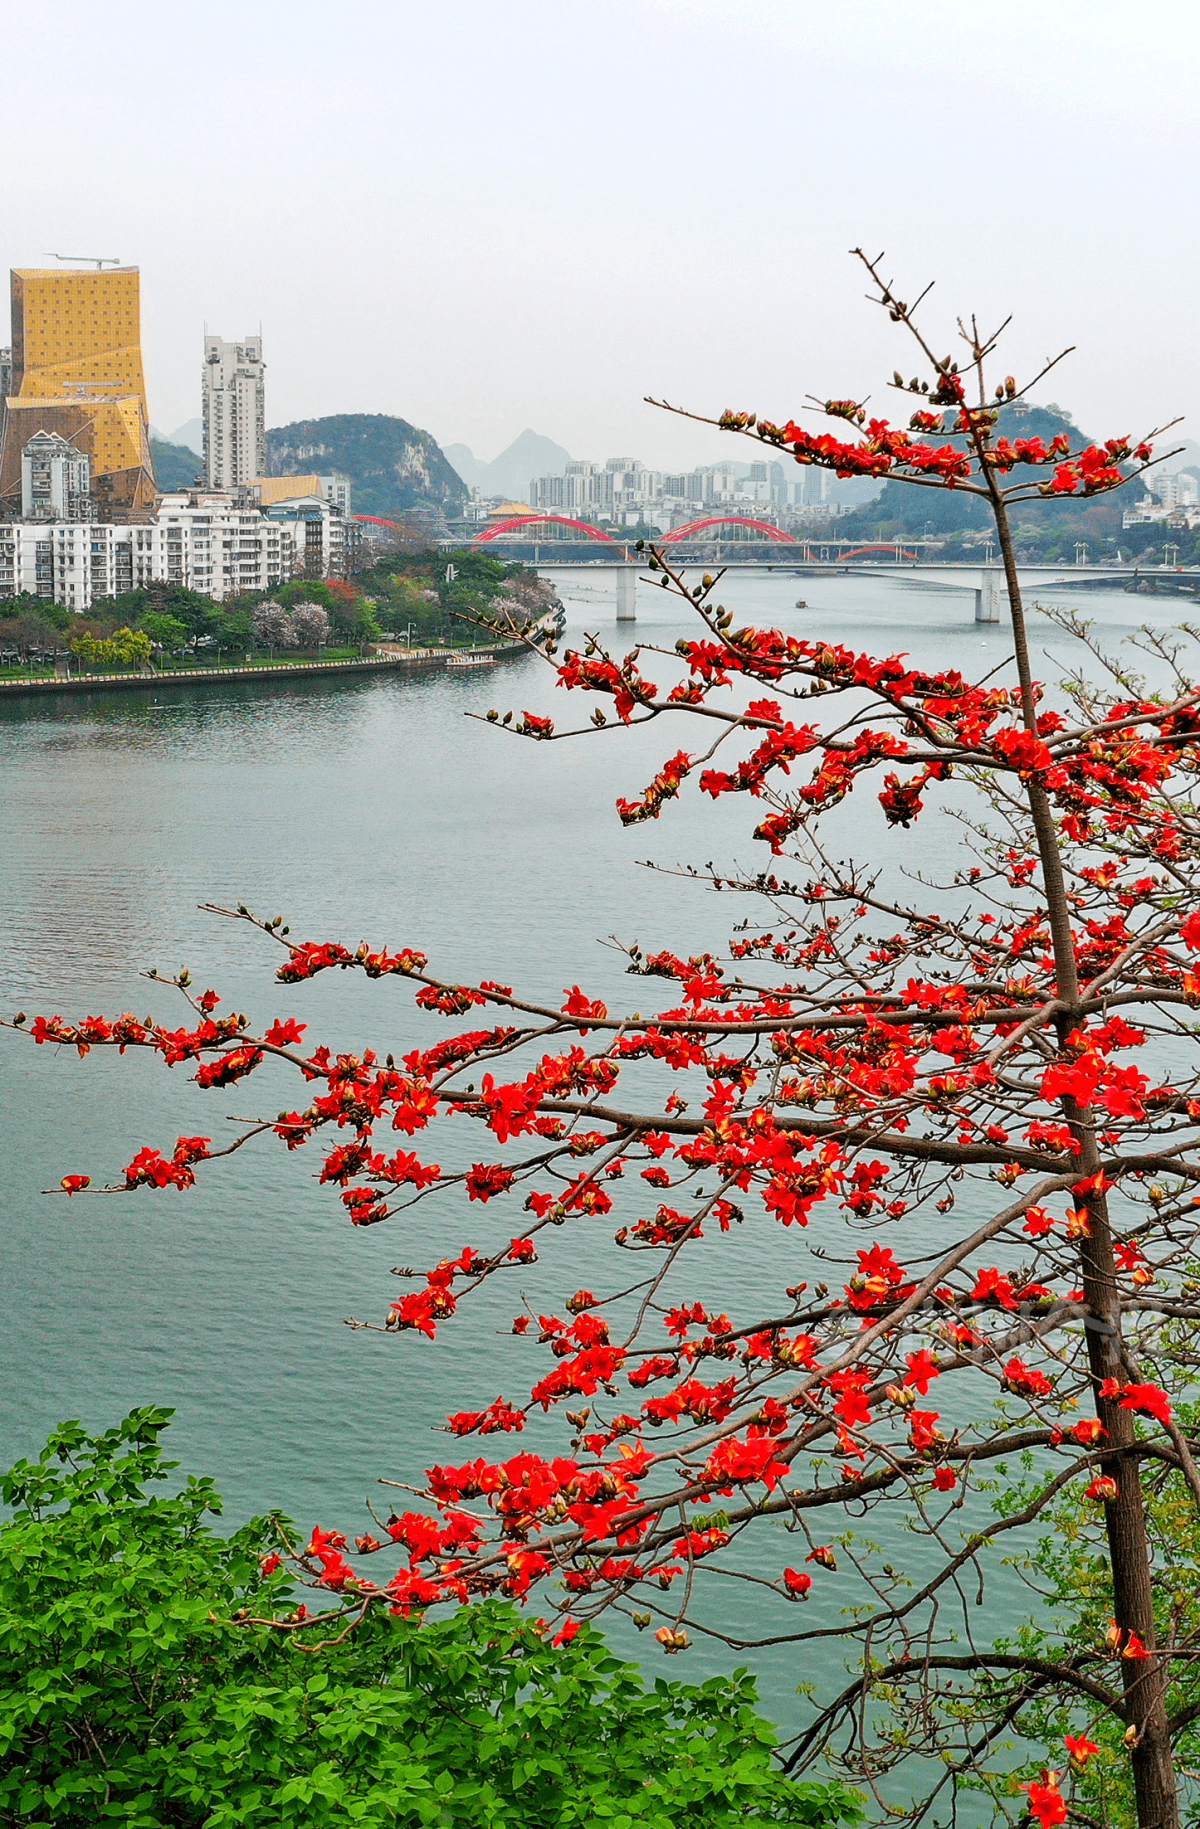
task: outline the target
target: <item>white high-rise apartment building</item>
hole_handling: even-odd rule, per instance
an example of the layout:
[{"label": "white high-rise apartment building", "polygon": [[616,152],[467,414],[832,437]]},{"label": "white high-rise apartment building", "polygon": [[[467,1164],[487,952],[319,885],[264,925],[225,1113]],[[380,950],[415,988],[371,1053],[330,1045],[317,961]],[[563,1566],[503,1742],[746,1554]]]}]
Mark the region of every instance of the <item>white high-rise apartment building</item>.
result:
[{"label": "white high-rise apartment building", "polygon": [[1187,472],[1169,475],[1152,471],[1147,482],[1149,487],[1161,505],[1170,508],[1194,507],[1200,504],[1200,487],[1195,476]]},{"label": "white high-rise apartment building", "polygon": [[210,489],[230,489],[263,475],[266,471],[264,366],[261,337],[247,337],[242,343],[229,343],[207,333],[204,340],[203,399],[203,435],[207,482]]},{"label": "white high-rise apartment building", "polygon": [[89,457],[58,434],[39,431],[24,447],[21,466],[22,486],[22,519],[29,521],[83,521],[92,519]]}]

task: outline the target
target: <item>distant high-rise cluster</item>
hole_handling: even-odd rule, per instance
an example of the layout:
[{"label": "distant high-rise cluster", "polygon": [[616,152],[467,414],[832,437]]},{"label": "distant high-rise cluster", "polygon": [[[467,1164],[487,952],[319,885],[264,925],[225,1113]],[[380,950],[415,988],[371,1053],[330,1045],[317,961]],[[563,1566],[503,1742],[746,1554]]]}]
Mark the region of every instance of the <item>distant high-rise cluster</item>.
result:
[{"label": "distant high-rise cluster", "polygon": [[666,526],[681,525],[692,518],[716,511],[746,512],[778,522],[826,517],[834,506],[825,472],[810,468],[791,478],[780,462],[720,463],[688,472],[674,473],[649,469],[637,461],[614,457],[605,463],[569,462],[561,474],[533,478],[529,485],[529,504],[533,509],[615,525],[653,521]]},{"label": "distant high-rise cluster", "polygon": [[233,343],[205,334],[202,384],[204,457],[209,488],[227,489],[250,483],[266,472],[265,387],[261,337],[248,336],[242,343]]},{"label": "distant high-rise cluster", "polygon": [[0,355],[4,389],[3,431],[0,452],[0,496],[13,511],[22,500],[24,451],[36,434],[56,436],[77,455],[87,458],[92,495],[104,513],[152,508],[156,495],[149,443],[149,423],[140,342],[139,272],[135,266],[111,269],[14,270],[11,274],[12,345]]},{"label": "distant high-rise cluster", "polygon": [[1159,470],[1152,471],[1146,479],[1147,495],[1124,510],[1121,523],[1124,529],[1141,525],[1164,523],[1170,528],[1194,530],[1200,523],[1200,471],[1190,468],[1174,474],[1166,474]]}]

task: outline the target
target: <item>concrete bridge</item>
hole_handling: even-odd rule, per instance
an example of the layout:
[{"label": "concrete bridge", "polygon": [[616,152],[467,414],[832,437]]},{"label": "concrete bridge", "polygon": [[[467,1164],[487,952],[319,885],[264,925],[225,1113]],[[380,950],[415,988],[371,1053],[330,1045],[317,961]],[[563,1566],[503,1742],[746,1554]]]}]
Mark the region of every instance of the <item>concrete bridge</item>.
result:
[{"label": "concrete bridge", "polygon": [[[998,624],[1006,611],[1008,594],[1003,571],[996,562],[887,561],[880,563],[807,561],[775,554],[752,563],[743,559],[737,568],[801,578],[894,578],[967,593],[973,596],[975,621]],[[1067,566],[1019,566],[1020,583],[1029,590],[1082,591],[1109,588],[1200,599],[1200,569],[1099,564]],[[596,580],[597,595],[615,599],[617,621],[634,621],[636,582],[648,575],[644,558],[641,564],[615,562],[607,557],[587,560],[556,560],[543,555],[540,561],[543,568]],[[723,565],[725,561],[709,554],[694,558],[677,550],[670,556],[693,568],[696,564]]]},{"label": "concrete bridge", "polygon": [[[1072,567],[1019,565],[1018,578],[1023,590],[1085,591],[1106,588],[1200,598],[1200,571],[1171,567],[1137,567],[1115,564],[1078,564]],[[889,566],[849,566],[833,568],[840,574],[876,577],[898,573],[915,582],[926,582],[944,589],[972,590],[975,600],[975,621],[983,623],[999,622],[1007,606],[1009,594],[1004,570],[994,562],[982,564],[959,563],[914,563]]]}]

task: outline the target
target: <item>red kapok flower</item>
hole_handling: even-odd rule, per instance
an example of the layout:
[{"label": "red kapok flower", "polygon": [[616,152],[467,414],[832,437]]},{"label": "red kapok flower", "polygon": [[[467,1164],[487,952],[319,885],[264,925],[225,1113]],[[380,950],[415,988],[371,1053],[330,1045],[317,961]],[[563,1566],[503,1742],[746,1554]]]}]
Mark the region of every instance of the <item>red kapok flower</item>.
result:
[{"label": "red kapok flower", "polygon": [[1030,1814],[1037,1818],[1043,1829],[1051,1829],[1067,1820],[1067,1806],[1057,1786],[1057,1775],[1045,1770],[1039,1780],[1027,1784],[1022,1788],[1028,1793]]},{"label": "red kapok flower", "polygon": [[1100,1752],[1099,1745],[1086,1736],[1064,1735],[1064,1743],[1073,1761],[1081,1766],[1085,1766],[1090,1757]]},{"label": "red kapok flower", "polygon": [[270,1046],[282,1047],[299,1041],[308,1024],[297,1023],[292,1017],[282,1021],[276,1019],[264,1033],[264,1041]]},{"label": "red kapok flower", "polygon": [[1152,1416],[1165,1426],[1171,1422],[1171,1409],[1166,1393],[1159,1387],[1151,1383],[1130,1383],[1123,1388],[1120,1398],[1121,1407]]}]

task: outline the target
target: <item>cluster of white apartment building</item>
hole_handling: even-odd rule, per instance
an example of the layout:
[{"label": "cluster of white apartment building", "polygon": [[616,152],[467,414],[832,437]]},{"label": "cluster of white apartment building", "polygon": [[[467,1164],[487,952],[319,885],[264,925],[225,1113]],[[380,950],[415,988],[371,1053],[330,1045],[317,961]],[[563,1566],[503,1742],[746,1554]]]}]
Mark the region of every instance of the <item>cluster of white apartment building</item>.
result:
[{"label": "cluster of white apartment building", "polygon": [[[83,613],[100,601],[152,583],[185,586],[220,600],[244,592],[268,590],[297,577],[346,576],[356,565],[358,527],[352,515],[350,481],[341,475],[266,476],[264,361],[261,334],[232,344],[205,332],[202,397],[207,486],[161,494],[153,510],[122,521],[102,520],[89,455],[58,434],[39,430],[22,450],[20,518],[0,524],[0,599],[26,593]],[[11,351],[0,352],[0,411],[12,386]]]},{"label": "cluster of white apartment building", "polygon": [[790,480],[779,462],[723,463],[687,472],[654,471],[635,461],[613,457],[604,463],[569,462],[561,474],[530,479],[528,502],[535,511],[626,525],[652,520],[661,525],[677,525],[712,511],[747,513],[777,520],[783,510],[792,515],[807,510],[830,513],[830,481],[826,472],[807,467]]},{"label": "cluster of white apartment building", "polygon": [[1123,512],[1122,528],[1164,523],[1171,526],[1193,529],[1200,524],[1200,478],[1185,471],[1171,475],[1151,473],[1147,480],[1147,486],[1152,492]]},{"label": "cluster of white apartment building", "polygon": [[258,507],[245,492],[195,490],[165,494],[148,521],[128,524],[82,521],[22,521],[0,526],[0,599],[25,592],[84,613],[98,601],[156,582],[185,586],[220,600],[239,593],[273,588],[296,576],[344,576],[352,564],[353,524],[321,496],[309,495]]}]

